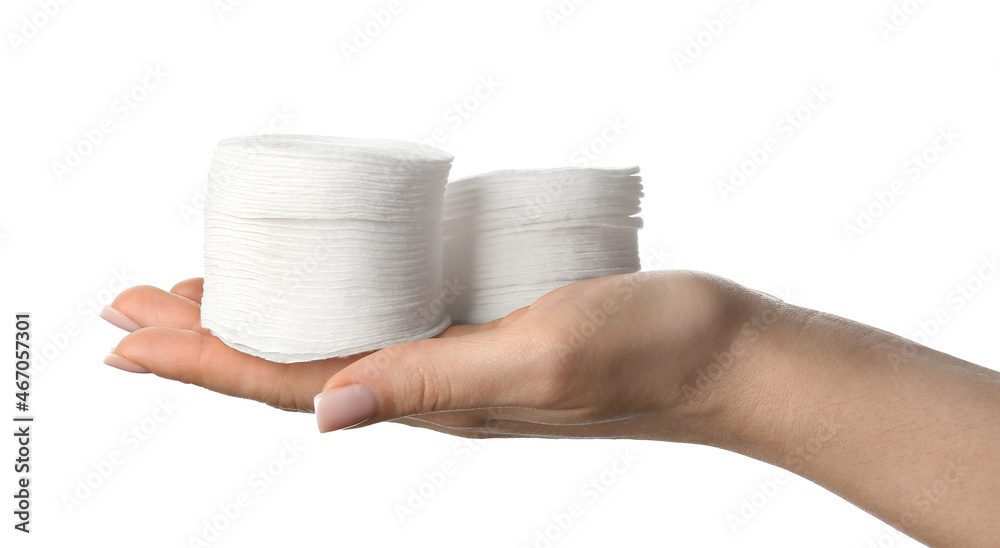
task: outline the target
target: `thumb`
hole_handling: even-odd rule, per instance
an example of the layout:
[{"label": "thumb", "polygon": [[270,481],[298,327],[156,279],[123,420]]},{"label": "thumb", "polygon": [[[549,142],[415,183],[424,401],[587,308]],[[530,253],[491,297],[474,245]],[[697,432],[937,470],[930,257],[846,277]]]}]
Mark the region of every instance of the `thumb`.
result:
[{"label": "thumb", "polygon": [[373,353],[351,364],[330,378],[314,402],[319,430],[325,432],[419,414],[490,407],[531,407],[543,398],[538,389],[546,384],[539,378],[541,368],[535,364],[544,363],[545,346],[517,332],[524,330],[496,329],[467,335],[422,340],[399,344]]}]

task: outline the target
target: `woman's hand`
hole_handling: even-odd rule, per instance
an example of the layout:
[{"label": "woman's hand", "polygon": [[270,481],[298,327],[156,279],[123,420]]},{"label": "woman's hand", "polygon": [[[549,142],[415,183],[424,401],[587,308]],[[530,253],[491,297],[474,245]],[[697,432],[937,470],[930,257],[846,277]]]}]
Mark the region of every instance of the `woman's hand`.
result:
[{"label": "woman's hand", "polygon": [[127,370],[144,371],[287,409],[316,412],[321,432],[390,420],[467,437],[588,437],[669,440],[713,445],[781,466],[820,484],[917,539],[935,546],[995,546],[1000,530],[995,514],[1000,492],[1000,374],[849,320],[793,306],[710,275],[687,272],[655,272],[599,278],[563,287],[489,325],[450,327],[441,337],[401,344],[362,356],[286,365],[273,363],[232,350],[199,326],[200,279],[182,282],[169,293],[146,286],[124,291],[104,317],[131,332],[105,361]]},{"label": "woman's hand", "polygon": [[298,364],[278,364],[234,350],[200,326],[200,306],[203,290],[203,278],[194,278],[177,283],[169,292],[150,286],[136,286],[123,291],[101,315],[107,321],[130,332],[106,357],[105,363],[127,371],[142,373],[151,372],[161,377],[198,385],[223,394],[256,400],[284,410],[311,412],[314,395],[320,390],[328,378],[357,358],[334,359]]},{"label": "woman's hand", "polygon": [[253,399],[287,410],[310,411],[316,410],[321,432],[389,420],[469,437],[589,437],[655,439],[711,443],[722,422],[732,417],[730,402],[740,400],[741,379],[780,302],[716,277],[692,272],[674,271],[613,276],[572,284],[549,293],[533,304],[487,325],[450,327],[441,337],[396,345],[367,355],[294,364],[276,364],[231,349],[200,326],[199,305],[202,289],[201,279],[182,281],[168,293],[148,286],[129,288],[116,299],[107,318],[114,319],[116,310],[135,325],[119,319],[112,322],[126,328],[142,327],[125,337],[109,357],[110,364],[121,366],[123,359],[162,377],[200,385],[225,394]]}]

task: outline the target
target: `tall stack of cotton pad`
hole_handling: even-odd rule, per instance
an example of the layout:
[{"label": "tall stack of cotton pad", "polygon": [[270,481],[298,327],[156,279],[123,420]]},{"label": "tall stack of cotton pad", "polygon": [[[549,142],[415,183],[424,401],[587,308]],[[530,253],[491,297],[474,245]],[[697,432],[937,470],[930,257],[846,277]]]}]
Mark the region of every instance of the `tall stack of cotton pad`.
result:
[{"label": "tall stack of cotton pad", "polygon": [[283,363],[296,362],[349,355],[438,334],[450,323],[441,306],[442,272],[442,199],[453,156],[439,150],[411,142],[286,135],[225,139],[217,145],[209,175],[205,211],[205,284],[201,313],[202,325],[230,346],[250,354]]},{"label": "tall stack of cotton pad", "polygon": [[549,291],[574,282],[608,275],[636,272],[640,268],[637,235],[643,221],[638,217],[642,188],[638,167],[626,168],[570,168],[539,170],[505,170],[460,179],[448,184],[445,197],[444,242],[445,303],[454,323],[482,323],[500,318],[522,306],[527,306]]}]

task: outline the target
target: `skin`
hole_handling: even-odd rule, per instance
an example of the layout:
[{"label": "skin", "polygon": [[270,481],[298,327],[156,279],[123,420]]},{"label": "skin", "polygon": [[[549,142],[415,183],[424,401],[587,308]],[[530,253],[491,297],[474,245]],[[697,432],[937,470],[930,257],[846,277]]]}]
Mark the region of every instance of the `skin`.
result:
[{"label": "skin", "polygon": [[780,466],[816,482],[914,538],[932,546],[987,547],[1000,537],[1000,521],[993,518],[1000,498],[1000,374],[865,325],[790,304],[711,275],[679,270],[599,278],[563,287],[497,321],[479,326],[453,326],[437,338],[406,343],[361,356],[287,365],[273,363],[231,349],[200,326],[201,279],[184,280],[168,292],[149,286],[130,287],[111,305],[142,327],[124,338],[114,352],[160,376],[289,410],[313,412],[313,397],[322,391],[358,384],[371,388],[378,403],[377,415],[355,427],[392,421],[466,437],[628,438],[704,444],[739,453]]}]

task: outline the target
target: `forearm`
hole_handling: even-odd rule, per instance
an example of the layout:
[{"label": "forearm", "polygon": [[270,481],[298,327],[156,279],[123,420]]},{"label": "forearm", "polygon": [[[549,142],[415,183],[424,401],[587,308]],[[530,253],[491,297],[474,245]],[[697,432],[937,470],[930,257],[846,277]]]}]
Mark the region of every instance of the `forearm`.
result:
[{"label": "forearm", "polygon": [[818,483],[915,538],[934,546],[994,546],[1000,535],[1000,522],[994,515],[1000,504],[1000,374],[918,345],[891,334],[830,315],[787,306],[778,315],[778,321],[749,355],[735,376],[740,388],[733,392],[736,411],[727,418],[728,435],[720,438],[719,446],[779,465]]}]

